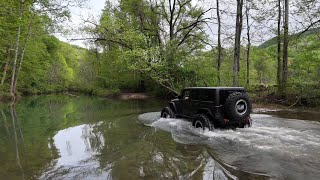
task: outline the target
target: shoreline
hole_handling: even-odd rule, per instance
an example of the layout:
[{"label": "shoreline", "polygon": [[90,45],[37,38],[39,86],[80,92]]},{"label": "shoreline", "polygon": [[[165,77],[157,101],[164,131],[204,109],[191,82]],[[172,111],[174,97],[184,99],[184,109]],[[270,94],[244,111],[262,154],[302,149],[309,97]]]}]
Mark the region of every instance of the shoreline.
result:
[{"label": "shoreline", "polygon": [[[166,99],[160,97],[156,97],[148,94],[149,93],[139,93],[121,92],[117,90],[107,90],[106,88],[105,92],[107,93],[94,93],[86,91],[59,91],[55,92],[41,93],[29,94],[19,95],[17,101],[18,102],[21,98],[30,96],[53,95],[57,95],[61,94],[72,97],[77,97],[83,95],[88,95],[94,97],[108,98],[112,99],[127,100],[140,100],[157,99],[166,101]],[[267,99],[268,100],[261,100],[264,98],[250,97],[252,104],[253,113],[254,112],[269,112],[284,111],[307,112],[316,112],[320,114],[320,106],[311,107],[303,106],[291,106],[283,104],[275,103]],[[6,96],[0,96],[0,102],[3,103],[8,103],[12,102],[10,97]]]}]

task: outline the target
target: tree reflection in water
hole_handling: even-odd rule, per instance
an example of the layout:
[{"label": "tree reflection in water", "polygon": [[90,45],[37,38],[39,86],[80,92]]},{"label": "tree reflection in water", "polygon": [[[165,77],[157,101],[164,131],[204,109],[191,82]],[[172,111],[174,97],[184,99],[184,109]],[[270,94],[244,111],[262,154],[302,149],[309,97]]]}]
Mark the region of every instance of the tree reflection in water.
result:
[{"label": "tree reflection in water", "polygon": [[[7,113],[2,109],[0,109],[3,122],[4,122],[4,126],[6,130],[7,137],[10,142],[11,148],[15,150],[14,151],[15,161],[17,165],[17,167],[16,171],[20,172],[18,176],[19,176],[24,180],[25,178],[25,171],[23,167],[23,166],[24,165],[28,164],[25,158],[25,147],[23,135],[21,128],[19,124],[16,112],[15,104],[11,103],[9,109],[10,113],[11,123],[8,121],[7,117]],[[25,160],[23,164],[22,165],[21,158]],[[22,149],[22,153],[19,146],[20,145]],[[10,154],[13,155],[13,153]]]},{"label": "tree reflection in water", "polygon": [[[3,146],[0,152],[0,158],[6,160],[6,164],[0,164],[0,177],[7,179],[124,179],[199,179],[215,177],[227,178],[225,170],[209,156],[204,145],[186,145],[175,142],[169,133],[145,126],[138,121],[138,117],[141,113],[159,110],[163,105],[157,101],[126,101],[97,99],[89,97],[72,98],[67,96],[49,96],[29,97],[18,103],[16,108],[3,108],[1,113],[0,142]],[[9,120],[13,117],[13,122]]]},{"label": "tree reflection in water", "polygon": [[[159,132],[154,129],[144,129],[144,131],[137,131],[129,127],[124,132],[116,127],[122,127],[120,119],[111,128],[109,123],[100,123],[93,125],[82,125],[62,130],[57,133],[54,137],[54,146],[58,149],[60,157],[52,164],[39,179],[63,179],[67,178],[96,179],[138,179],[142,178],[153,179],[161,178],[170,179],[191,179],[196,177],[208,179],[212,178],[227,179],[224,169],[208,155],[204,147],[177,144],[172,141],[170,136],[163,132]],[[134,141],[135,138],[139,138]]]},{"label": "tree reflection in water", "polygon": [[58,133],[53,137],[54,145],[57,149],[60,157],[53,162],[45,171],[40,177],[40,179],[53,179],[80,178],[91,178],[106,177],[110,176],[108,171],[102,170],[99,168],[100,166],[98,159],[100,154],[100,150],[104,147],[105,141],[103,136],[100,132],[95,130],[101,123],[93,125],[82,125],[73,127],[58,131]]}]

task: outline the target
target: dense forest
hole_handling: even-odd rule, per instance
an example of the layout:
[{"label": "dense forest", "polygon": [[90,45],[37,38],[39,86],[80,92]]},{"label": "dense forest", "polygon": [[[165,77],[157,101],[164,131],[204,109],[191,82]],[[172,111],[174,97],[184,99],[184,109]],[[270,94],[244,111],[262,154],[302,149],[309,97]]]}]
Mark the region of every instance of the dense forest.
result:
[{"label": "dense forest", "polygon": [[235,1],[149,0],[123,0],[107,1],[97,22],[91,19],[83,20],[83,26],[78,28],[87,36],[71,39],[71,41],[85,40],[90,44],[90,48],[83,48],[60,41],[54,34],[64,29],[63,24],[71,17],[69,7],[82,6],[85,1],[70,0],[66,1],[54,0],[21,0],[17,1],[9,0],[0,2],[0,57],[2,75],[0,91],[2,99],[16,99],[22,95],[73,91],[102,96],[107,96],[123,92],[143,92],[158,96],[165,96],[171,93],[179,93],[182,88],[188,86],[246,86],[253,99],[268,100],[290,104],[318,106],[320,97],[320,2],[313,0],[300,0],[296,1],[282,0],[273,1],[239,0]]}]

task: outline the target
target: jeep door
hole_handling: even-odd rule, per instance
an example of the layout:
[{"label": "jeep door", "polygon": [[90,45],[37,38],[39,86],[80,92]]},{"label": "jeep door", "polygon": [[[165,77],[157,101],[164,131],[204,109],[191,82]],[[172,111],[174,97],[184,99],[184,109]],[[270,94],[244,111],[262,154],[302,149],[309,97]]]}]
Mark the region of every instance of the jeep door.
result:
[{"label": "jeep door", "polygon": [[191,107],[189,112],[190,112],[189,116],[192,117],[192,118],[198,114],[198,109],[199,111],[201,101],[200,98],[201,90],[199,89],[195,89],[191,91]]},{"label": "jeep door", "polygon": [[215,105],[214,106],[215,98],[215,90],[211,89],[207,89],[209,90],[202,90],[200,94],[199,92],[200,95],[199,100],[200,98],[201,102],[198,106],[200,107],[198,108],[204,109],[208,109],[206,110],[212,111],[214,109]]},{"label": "jeep door", "polygon": [[185,90],[183,94],[182,103],[182,115],[186,117],[190,118],[196,115],[199,103],[198,96],[198,92],[195,90]]},{"label": "jeep door", "polygon": [[181,103],[182,109],[181,107],[182,116],[186,117],[190,115],[191,103],[191,90],[187,89],[183,91],[182,96]]}]

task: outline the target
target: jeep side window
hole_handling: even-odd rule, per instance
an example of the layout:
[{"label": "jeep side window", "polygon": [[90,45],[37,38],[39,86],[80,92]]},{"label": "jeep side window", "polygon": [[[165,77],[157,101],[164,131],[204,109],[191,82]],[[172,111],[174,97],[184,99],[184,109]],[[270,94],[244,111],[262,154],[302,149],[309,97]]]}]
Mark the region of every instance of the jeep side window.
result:
[{"label": "jeep side window", "polygon": [[190,96],[191,94],[191,99],[194,100],[200,100],[199,97],[199,92],[200,94],[199,90],[192,90]]},{"label": "jeep side window", "polygon": [[191,91],[187,90],[183,92],[182,99],[186,100],[190,99],[190,92]]},{"label": "jeep side window", "polygon": [[203,90],[200,95],[200,99],[203,101],[214,101],[214,96],[215,96],[214,92],[215,94],[214,90]]}]

